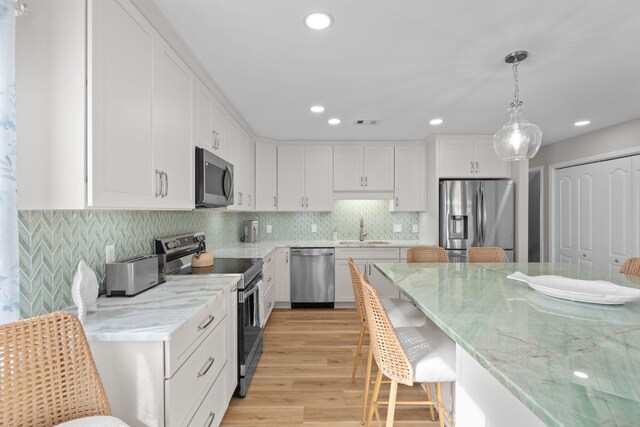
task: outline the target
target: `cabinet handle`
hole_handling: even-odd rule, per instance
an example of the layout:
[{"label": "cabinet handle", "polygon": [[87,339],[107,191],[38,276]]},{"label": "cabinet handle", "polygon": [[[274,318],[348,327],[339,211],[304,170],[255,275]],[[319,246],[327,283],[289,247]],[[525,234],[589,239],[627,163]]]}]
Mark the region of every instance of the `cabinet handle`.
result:
[{"label": "cabinet handle", "polygon": [[581,256],[585,257],[588,255],[584,254]]},{"label": "cabinet handle", "polygon": [[286,252],[286,262],[288,265],[289,261],[289,252]]},{"label": "cabinet handle", "polygon": [[215,413],[211,411],[206,421],[205,422],[204,427],[209,427],[212,425],[215,418]]},{"label": "cabinet handle", "polygon": [[302,196],[301,199],[301,207],[304,208],[304,196]]},{"label": "cabinet handle", "polygon": [[239,197],[239,205],[242,205],[243,203],[243,193],[241,192],[238,193]]},{"label": "cabinet handle", "polygon": [[306,198],[306,208],[310,207],[308,205],[308,195]]},{"label": "cabinet handle", "polygon": [[361,176],[361,187],[365,186],[364,185],[363,182],[364,178],[365,177]]},{"label": "cabinet handle", "polygon": [[251,206],[251,203],[252,197],[250,193],[248,196],[249,199],[248,206]]},{"label": "cabinet handle", "polygon": [[276,196],[273,196],[274,203],[273,206],[274,208],[277,207],[277,200]]},{"label": "cabinet handle", "polygon": [[473,161],[471,161],[470,164],[470,173],[474,173],[473,166]]},{"label": "cabinet handle", "polygon": [[399,205],[399,199],[397,196],[395,199],[395,207],[397,208]]},{"label": "cabinet handle", "polygon": [[616,264],[620,262],[618,261],[620,260],[616,259],[614,260]]},{"label": "cabinet handle", "polygon": [[267,309],[271,308],[272,304],[271,302],[270,302],[267,307]]},{"label": "cabinet handle", "polygon": [[216,317],[210,314],[205,320],[198,325],[197,330],[197,331],[201,331],[205,329],[214,321],[215,318]]},{"label": "cabinet handle", "polygon": [[269,258],[267,261],[267,263],[270,263],[272,260],[272,258]]},{"label": "cabinet handle", "polygon": [[168,194],[169,185],[168,174],[165,172],[163,172],[163,173],[165,177],[165,191],[163,197],[166,197]]},{"label": "cabinet handle", "polygon": [[478,173],[479,168],[479,164],[477,160],[475,163],[476,167],[475,173]]},{"label": "cabinet handle", "polygon": [[368,178],[367,176],[363,177],[365,178],[365,187],[368,186]]},{"label": "cabinet handle", "polygon": [[266,281],[267,283],[271,282],[272,278],[273,277],[269,277]]},{"label": "cabinet handle", "polygon": [[210,356],[196,376],[199,378],[205,375],[209,370],[215,361],[215,358],[211,357]]},{"label": "cabinet handle", "polygon": [[160,173],[161,172],[157,169],[155,170],[156,180],[156,188],[155,197],[159,197],[162,193],[162,179]]}]

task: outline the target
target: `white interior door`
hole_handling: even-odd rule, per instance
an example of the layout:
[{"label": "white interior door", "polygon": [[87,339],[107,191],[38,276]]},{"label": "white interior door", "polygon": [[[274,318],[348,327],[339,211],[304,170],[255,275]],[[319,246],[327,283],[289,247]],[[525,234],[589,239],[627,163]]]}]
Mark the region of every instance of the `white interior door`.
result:
[{"label": "white interior door", "polygon": [[602,242],[601,247],[603,251],[602,267],[614,272],[618,271],[626,259],[633,254],[635,241],[633,230],[633,202],[637,203],[637,194],[634,200],[632,187],[633,183],[632,176],[632,157],[626,157],[600,163],[602,176],[602,186],[598,198],[598,205],[602,210],[602,226],[597,228],[602,230]]},{"label": "white interior door", "polygon": [[394,191],[394,147],[381,144],[373,144],[364,146],[364,191]]},{"label": "white interior door", "polygon": [[279,146],[277,150],[277,165],[278,211],[300,211],[304,210],[305,172],[305,148],[301,146]]},{"label": "white interior door", "polygon": [[331,211],[333,208],[333,192],[332,188],[333,170],[333,155],[331,146],[310,146],[306,148],[305,193],[305,209],[311,211]]},{"label": "white interior door", "polygon": [[362,191],[364,183],[364,166],[363,147],[360,145],[354,145],[350,146],[334,146],[333,163],[334,167],[333,186],[333,191]]},{"label": "white interior door", "polygon": [[577,198],[574,205],[577,209],[574,213],[573,221],[577,221],[576,237],[577,241],[578,262],[579,266],[600,267],[600,260],[598,244],[601,240],[601,227],[597,225],[600,223],[601,201],[599,198],[600,165],[596,163],[579,166],[574,168],[576,188],[574,194]]},{"label": "white interior door", "polygon": [[567,263],[577,263],[577,244],[575,235],[576,233],[577,222],[574,216],[576,215],[574,206],[574,170],[571,168],[557,170],[556,174],[555,197],[555,228],[554,232],[555,256],[555,261]]}]

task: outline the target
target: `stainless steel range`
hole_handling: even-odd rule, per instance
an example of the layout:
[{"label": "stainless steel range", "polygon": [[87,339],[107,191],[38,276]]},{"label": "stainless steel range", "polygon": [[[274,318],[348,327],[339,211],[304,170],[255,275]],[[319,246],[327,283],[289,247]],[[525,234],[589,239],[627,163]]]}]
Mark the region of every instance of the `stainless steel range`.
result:
[{"label": "stainless steel range", "polygon": [[213,266],[207,267],[191,267],[191,259],[193,255],[206,250],[206,241],[204,233],[196,233],[155,240],[155,253],[166,255],[166,269],[167,275],[201,274],[243,274],[238,286],[238,385],[235,395],[239,397],[245,396],[263,350],[263,330],[257,317],[259,302],[258,286],[262,279],[262,260],[255,258],[215,258]]}]

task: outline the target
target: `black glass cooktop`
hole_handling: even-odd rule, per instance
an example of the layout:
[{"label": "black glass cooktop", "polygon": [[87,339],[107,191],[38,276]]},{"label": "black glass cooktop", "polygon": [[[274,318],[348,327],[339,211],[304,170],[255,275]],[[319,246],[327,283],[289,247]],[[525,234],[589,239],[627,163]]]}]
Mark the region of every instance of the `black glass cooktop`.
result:
[{"label": "black glass cooktop", "polygon": [[173,274],[179,275],[198,274],[243,274],[257,263],[261,261],[259,258],[214,258],[214,262],[213,266],[205,267],[195,267],[187,266],[177,271],[170,273]]}]

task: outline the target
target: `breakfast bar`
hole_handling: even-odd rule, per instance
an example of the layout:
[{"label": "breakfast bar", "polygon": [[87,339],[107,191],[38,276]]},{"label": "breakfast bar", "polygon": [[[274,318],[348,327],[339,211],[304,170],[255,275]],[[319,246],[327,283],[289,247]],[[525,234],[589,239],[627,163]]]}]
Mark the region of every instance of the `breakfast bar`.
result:
[{"label": "breakfast bar", "polygon": [[603,280],[627,287],[640,288],[640,278],[564,264],[540,263],[473,264],[463,263],[437,264],[398,264],[376,263],[375,267],[393,283],[457,344],[457,377],[455,393],[456,423],[457,427],[514,425],[523,426],[624,426],[639,425],[640,414],[640,301],[614,306],[589,304],[557,299],[538,293],[524,283],[506,278],[509,274],[518,271],[530,276],[553,275],[586,280]]}]

